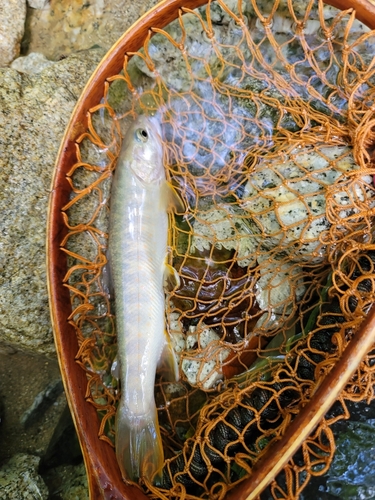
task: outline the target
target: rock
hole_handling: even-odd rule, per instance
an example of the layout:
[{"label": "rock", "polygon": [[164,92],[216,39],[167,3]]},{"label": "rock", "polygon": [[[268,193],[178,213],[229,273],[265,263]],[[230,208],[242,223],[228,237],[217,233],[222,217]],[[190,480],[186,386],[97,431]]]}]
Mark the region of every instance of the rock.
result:
[{"label": "rock", "polygon": [[[338,217],[345,219],[350,216],[352,221],[354,213],[359,213],[358,202],[367,201],[370,208],[375,206],[375,198],[371,186],[373,181],[369,175],[358,176],[358,180],[349,187],[344,187],[351,175],[360,169],[355,161],[352,147],[344,145],[328,145],[318,143],[297,148],[286,154],[282,154],[275,160],[260,161],[254,168],[251,176],[244,189],[242,205],[261,234],[262,245],[269,250],[278,248],[286,252],[293,262],[306,262],[323,263],[327,257],[327,247],[322,244],[323,237],[334,225],[330,211],[333,202]],[[306,172],[312,173],[306,177]]]},{"label": "rock", "polygon": [[1,229],[0,246],[0,343],[20,349],[50,355],[55,352],[49,314],[46,282],[45,251],[47,208],[52,174],[60,142],[71,113],[87,79],[103,57],[104,50],[97,48],[75,54],[33,75],[21,74],[13,69],[0,69],[0,121],[2,125],[0,133],[0,184],[2,188],[0,199],[0,225]]},{"label": "rock", "polygon": [[[57,361],[49,360],[44,357],[27,354],[20,351],[14,354],[0,353],[0,405],[3,401],[2,420],[0,424],[0,465],[17,453],[25,453],[44,457],[46,453],[61,416],[67,403],[64,392],[59,394],[61,387],[61,383]],[[52,385],[51,380],[56,382]]]},{"label": "rock", "polygon": [[[31,9],[26,36],[29,40],[28,52],[42,52],[50,59],[57,59],[63,55],[68,55],[78,50],[87,49],[97,44],[108,50],[134,21],[159,1],[157,0],[134,0],[130,2],[121,2],[114,0],[83,2],[79,0],[50,0],[50,8],[40,11]],[[30,0],[39,4],[44,0]],[[50,39],[53,32],[53,40]]]},{"label": "rock", "polygon": [[4,465],[0,469],[0,500],[18,500],[22,499],[33,500],[47,500],[48,496],[48,489],[42,478],[38,474],[37,470],[39,464],[40,458],[35,456],[24,454],[18,454],[13,457]]},{"label": "rock", "polygon": [[[206,390],[212,389],[223,377],[222,368],[222,364],[230,353],[230,349],[222,349],[220,342],[220,336],[212,329],[202,323],[201,327],[190,326],[189,333],[186,338],[186,350],[182,355],[181,369],[190,384]],[[204,358],[204,363],[200,358]]]},{"label": "rock", "polygon": [[8,66],[20,53],[20,46],[24,31],[26,15],[26,0],[2,0],[0,4],[0,67]]},{"label": "rock", "polygon": [[59,378],[49,383],[42,391],[38,393],[34,400],[32,404],[24,413],[21,418],[21,423],[26,429],[32,425],[42,419],[45,413],[51,405],[55,403],[57,399],[63,392],[63,387],[62,380]]},{"label": "rock", "polygon": [[34,52],[36,53],[31,53],[26,56],[20,57],[14,60],[10,66],[13,69],[17,70],[18,72],[31,74],[34,73],[38,73],[45,69],[45,68],[54,64],[53,62],[48,60],[43,54]]},{"label": "rock", "polygon": [[88,488],[86,474],[84,464],[82,463],[75,466],[61,466],[54,469],[51,469],[45,477],[45,480],[48,485],[50,492],[50,498],[57,498],[60,500],[89,500]]},{"label": "rock", "polygon": [[260,309],[266,311],[278,314],[282,314],[289,310],[293,304],[301,300],[306,290],[306,286],[302,282],[303,271],[299,266],[292,263],[271,258],[265,259],[258,257],[258,261],[260,268],[260,275],[255,285],[255,295]]},{"label": "rock", "polygon": [[37,9],[42,9],[46,8],[49,4],[49,0],[27,0],[28,5],[32,8]]},{"label": "rock", "polygon": [[[374,473],[375,465],[374,442],[373,438],[375,427],[375,406],[373,400],[369,405],[368,401],[350,401],[346,400],[345,405],[350,415],[350,420],[338,420],[330,427],[335,437],[335,453],[331,465],[324,475],[313,476],[309,482],[308,486],[300,496],[300,500],[315,500],[319,498],[327,500],[342,499],[370,499],[375,498],[375,482]],[[328,412],[325,419],[330,420],[343,413],[343,407],[338,400]]]},{"label": "rock", "polygon": [[41,460],[40,470],[43,475],[43,471],[63,465],[76,465],[82,461],[82,453],[70,411],[67,403],[56,426],[47,449]]},{"label": "rock", "polygon": [[237,214],[231,214],[228,210],[216,209],[212,207],[211,211],[197,212],[194,222],[192,242],[189,250],[191,254],[197,249],[199,253],[210,249],[213,241],[217,241],[214,246],[219,249],[236,250],[238,265],[242,267],[252,266],[255,262],[255,255],[261,236],[256,234],[260,231],[255,227],[255,235],[248,221],[239,210]]}]

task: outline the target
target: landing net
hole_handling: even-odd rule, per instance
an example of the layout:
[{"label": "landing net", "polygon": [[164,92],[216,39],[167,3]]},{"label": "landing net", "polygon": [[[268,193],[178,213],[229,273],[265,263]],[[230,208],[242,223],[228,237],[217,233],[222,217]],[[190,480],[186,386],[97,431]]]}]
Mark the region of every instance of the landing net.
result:
[{"label": "landing net", "polygon": [[[114,444],[114,418],[121,389],[110,371],[116,352],[115,318],[105,279],[109,203],[111,180],[127,124],[138,114],[155,115],[162,125],[165,164],[168,177],[184,201],[187,212],[171,217],[170,260],[180,276],[180,286],[166,293],[166,321],[179,361],[181,383],[170,383],[161,372],[156,378],[155,394],[166,459],[162,484],[139,483],[152,499],[224,498],[228,491],[248,476],[254,463],[271,449],[325,378],[360,327],[375,297],[375,250],[374,227],[375,200],[373,155],[375,136],[374,34],[358,22],[352,10],[340,12],[319,2],[282,1],[268,2],[219,0],[197,10],[181,9],[178,18],[164,30],[153,29],[139,52],[125,55],[123,71],[106,81],[101,102],[91,110],[88,130],[77,139],[77,161],[67,176],[72,188],[71,201],[63,208],[68,234],[61,245],[68,256],[68,271],[64,281],[70,290],[73,311],[69,319],[76,330],[80,347],[76,358],[88,375],[87,398],[102,417],[98,438]],[[369,353],[340,397],[341,411],[323,421],[271,485],[272,498],[297,498],[311,476],[325,473],[334,454],[334,437],[329,426],[338,419],[350,417],[344,402],[373,399],[374,353]]]}]

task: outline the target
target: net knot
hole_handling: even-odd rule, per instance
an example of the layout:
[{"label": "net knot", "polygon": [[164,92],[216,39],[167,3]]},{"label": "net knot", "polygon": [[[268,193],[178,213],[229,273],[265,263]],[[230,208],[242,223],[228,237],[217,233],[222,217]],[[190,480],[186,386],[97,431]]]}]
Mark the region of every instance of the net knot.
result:
[{"label": "net knot", "polygon": [[303,21],[295,21],[292,28],[295,33],[297,36],[301,36],[303,33],[305,29],[305,22]]}]

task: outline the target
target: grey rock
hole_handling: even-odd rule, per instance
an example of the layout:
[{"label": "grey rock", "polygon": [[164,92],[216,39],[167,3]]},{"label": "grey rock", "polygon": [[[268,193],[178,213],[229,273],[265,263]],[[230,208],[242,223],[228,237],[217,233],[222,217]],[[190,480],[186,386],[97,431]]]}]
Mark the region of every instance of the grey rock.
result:
[{"label": "grey rock", "polygon": [[73,420],[68,405],[66,404],[53,433],[47,449],[42,458],[39,471],[40,470],[41,474],[49,469],[56,468],[62,465],[76,465],[82,462],[82,454],[77,434],[76,433]]},{"label": "grey rock", "polygon": [[25,56],[19,57],[12,62],[10,66],[13,69],[17,70],[18,72],[31,74],[34,73],[38,73],[45,69],[45,68],[54,64],[54,62],[50,61],[41,53],[34,52]]},{"label": "grey rock", "polygon": [[20,44],[24,33],[26,14],[26,0],[2,0],[0,3],[0,67],[8,66],[20,53]]},{"label": "grey rock", "polygon": [[13,69],[0,69],[0,121],[1,125],[0,134],[0,229],[0,343],[20,349],[50,355],[54,353],[53,337],[49,314],[46,282],[45,249],[47,209],[52,173],[60,142],[71,113],[84,85],[104,54],[102,49],[96,48],[73,55],[33,75],[21,74]]},{"label": "grey rock", "polygon": [[19,500],[23,499],[32,500],[46,500],[48,497],[48,489],[42,478],[38,474],[37,470],[39,464],[40,458],[35,456],[24,454],[18,454],[13,457],[4,465],[0,469],[0,500]]},{"label": "grey rock", "polygon": [[26,429],[32,425],[43,417],[46,411],[57,399],[63,391],[63,385],[61,379],[56,379],[48,384],[43,391],[39,392],[35,398],[32,404],[21,417],[21,423]]},{"label": "grey rock", "polygon": [[87,481],[85,468],[83,463],[75,466],[60,466],[50,470],[46,476],[44,476],[45,480],[48,485],[50,492],[51,498],[58,498],[62,500],[88,500],[89,498]]},{"label": "grey rock", "polygon": [[[17,453],[25,453],[44,457],[57,425],[66,405],[65,393],[53,396],[53,391],[48,391],[49,400],[45,397],[40,400],[37,396],[44,388],[48,387],[50,381],[57,381],[59,377],[59,368],[56,360],[49,360],[42,356],[37,356],[19,351],[14,354],[0,353],[0,403],[3,402],[2,422],[0,424],[0,465]],[[25,413],[30,415],[27,428],[20,422],[21,418]],[[34,406],[35,412],[27,412],[39,399],[40,404]],[[56,400],[51,404],[51,398]],[[56,382],[56,391],[58,386]]]},{"label": "grey rock", "polygon": [[42,9],[48,6],[49,4],[49,0],[27,0],[28,5],[32,8],[37,9]]}]

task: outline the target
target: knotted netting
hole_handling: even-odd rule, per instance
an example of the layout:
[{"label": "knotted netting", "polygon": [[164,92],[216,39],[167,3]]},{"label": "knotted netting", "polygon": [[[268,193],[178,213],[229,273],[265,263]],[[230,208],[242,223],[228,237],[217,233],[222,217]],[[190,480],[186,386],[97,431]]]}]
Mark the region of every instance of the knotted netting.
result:
[{"label": "knotted netting", "polygon": [[[374,225],[375,199],[373,155],[375,137],[374,34],[355,20],[355,11],[337,11],[319,1],[306,2],[279,0],[272,2],[218,0],[196,10],[181,9],[177,19],[165,29],[152,29],[139,52],[124,55],[123,71],[107,80],[101,102],[90,110],[88,130],[77,138],[77,159],[67,176],[72,189],[71,201],[62,209],[69,233],[61,244],[69,259],[65,284],[70,288],[73,311],[69,319],[76,330],[80,347],[76,360],[88,374],[87,401],[96,407],[102,419],[97,438],[114,444],[114,419],[121,388],[110,370],[116,355],[116,333],[113,299],[106,282],[109,201],[112,176],[127,126],[137,114],[155,115],[162,125],[166,175],[182,198],[186,211],[170,217],[169,260],[181,278],[178,287],[166,290],[166,324],[179,361],[180,381],[172,384],[162,371],[156,376],[155,395],[166,460],[161,485],[140,480],[140,485],[152,499],[224,498],[227,492],[250,474],[253,464],[279,440],[340,357],[374,302],[375,256]],[[334,453],[334,437],[329,426],[339,418],[349,417],[344,400],[372,400],[374,353],[369,353],[339,399],[342,410],[323,421],[271,485],[272,498],[297,498],[311,476],[327,471]]]}]

